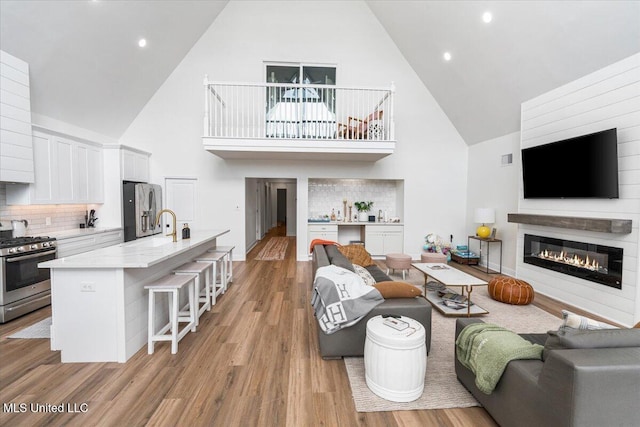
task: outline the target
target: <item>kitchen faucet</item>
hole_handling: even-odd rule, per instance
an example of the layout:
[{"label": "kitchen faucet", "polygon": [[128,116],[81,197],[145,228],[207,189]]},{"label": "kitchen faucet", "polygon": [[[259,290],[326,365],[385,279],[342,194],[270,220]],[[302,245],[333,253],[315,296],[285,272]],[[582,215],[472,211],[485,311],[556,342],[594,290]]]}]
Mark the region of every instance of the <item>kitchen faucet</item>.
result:
[{"label": "kitchen faucet", "polygon": [[171,235],[173,238],[173,242],[177,242],[176,223],[176,215],[172,210],[168,209],[163,209],[158,212],[156,220],[157,225],[161,225],[160,224],[161,215],[166,212],[171,214],[173,219],[173,229],[172,233],[168,234],[167,235],[167,236]]}]

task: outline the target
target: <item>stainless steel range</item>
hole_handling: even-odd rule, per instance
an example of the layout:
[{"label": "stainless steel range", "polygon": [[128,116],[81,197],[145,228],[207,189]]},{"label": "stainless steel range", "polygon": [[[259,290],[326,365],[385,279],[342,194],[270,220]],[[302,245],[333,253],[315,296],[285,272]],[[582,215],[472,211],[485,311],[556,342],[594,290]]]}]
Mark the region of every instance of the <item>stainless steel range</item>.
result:
[{"label": "stainless steel range", "polygon": [[0,237],[0,324],[8,321],[45,306],[50,305],[51,301],[50,269],[38,269],[38,263],[55,259],[57,254],[57,250],[55,238],[43,236],[44,237],[22,237],[8,238]]}]

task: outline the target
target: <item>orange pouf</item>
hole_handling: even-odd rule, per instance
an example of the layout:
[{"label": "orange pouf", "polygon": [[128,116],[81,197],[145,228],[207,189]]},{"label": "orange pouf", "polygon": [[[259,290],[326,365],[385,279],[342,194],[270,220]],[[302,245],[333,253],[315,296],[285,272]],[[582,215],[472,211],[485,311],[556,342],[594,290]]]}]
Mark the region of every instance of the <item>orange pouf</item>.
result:
[{"label": "orange pouf", "polygon": [[525,281],[506,276],[498,276],[489,281],[488,290],[489,294],[494,300],[514,305],[526,305],[531,303],[534,298],[534,290],[532,286]]}]

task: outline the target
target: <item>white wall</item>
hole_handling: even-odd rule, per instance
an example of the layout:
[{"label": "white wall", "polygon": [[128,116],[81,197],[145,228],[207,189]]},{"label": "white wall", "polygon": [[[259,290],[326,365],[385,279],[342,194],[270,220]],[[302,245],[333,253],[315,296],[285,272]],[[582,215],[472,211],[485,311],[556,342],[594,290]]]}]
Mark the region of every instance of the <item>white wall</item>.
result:
[{"label": "white wall", "polygon": [[[521,225],[518,232],[516,276],[530,282],[537,291],[626,325],[631,325],[640,320],[640,276],[638,272],[640,205],[640,100],[640,54],[636,54],[522,104],[522,132],[521,147],[526,148],[611,128],[617,128],[620,198],[615,200],[599,199],[564,200],[548,199],[523,199],[520,189],[519,212],[526,213],[569,216],[632,219],[632,232],[628,234],[586,232],[548,227],[528,226]],[[523,232],[533,233],[539,235],[619,247],[624,249],[622,286],[620,290],[536,267],[522,262]]]},{"label": "white wall", "polygon": [[[246,209],[245,216],[245,247],[248,249],[252,248],[256,244],[258,240],[256,236],[257,230],[257,213],[259,200],[258,193],[258,188],[260,184],[260,181],[256,179],[247,179],[245,189],[245,205]],[[240,215],[242,212],[238,212]]]},{"label": "white wall", "polygon": [[[475,235],[475,230],[480,225],[473,222],[474,212],[476,208],[488,207],[496,209],[496,222],[489,227],[497,229],[496,237],[502,240],[502,272],[514,277],[516,269],[516,250],[517,226],[507,222],[507,214],[518,212],[518,192],[521,179],[520,165],[521,161],[520,152],[520,131],[473,145],[469,147],[467,209],[466,213],[468,226],[466,231],[470,235]],[[490,268],[497,271],[499,267],[499,258],[498,245],[494,243],[490,248],[491,259],[489,264]],[[512,154],[512,165],[501,165],[502,155]],[[476,253],[477,242],[472,242],[471,246]],[[486,259],[482,259],[481,263],[486,265]],[[485,243],[483,249],[487,247]]]},{"label": "white wall", "polygon": [[[458,238],[465,235],[467,168],[467,147],[444,113],[418,78],[364,2],[358,1],[332,2],[289,2],[233,1],[227,6],[145,107],[119,141],[151,152],[151,182],[163,182],[163,176],[197,175],[200,184],[198,200],[202,201],[197,214],[213,226],[232,229],[220,244],[235,244],[240,258],[245,254],[245,219],[234,210],[238,204],[245,211],[245,177],[276,177],[297,179],[297,212],[298,260],[307,260],[306,223],[308,178],[334,178],[404,179],[405,252],[418,255],[428,232],[435,232],[444,236],[452,234]],[[383,87],[394,81],[397,89],[395,101],[397,148],[395,154],[375,163],[349,162],[275,161],[223,160],[203,150],[201,137],[204,99],[203,76],[222,81],[264,81],[263,61],[294,61],[336,64],[338,85]]]}]

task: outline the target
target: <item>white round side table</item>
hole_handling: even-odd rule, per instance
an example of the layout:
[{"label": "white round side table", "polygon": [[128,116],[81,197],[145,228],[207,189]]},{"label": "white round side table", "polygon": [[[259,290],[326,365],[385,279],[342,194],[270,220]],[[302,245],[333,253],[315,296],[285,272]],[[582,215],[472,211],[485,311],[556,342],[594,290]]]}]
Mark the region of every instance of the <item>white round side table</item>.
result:
[{"label": "white round side table", "polygon": [[425,339],[425,329],[421,324],[413,319],[403,316],[398,319],[410,324],[408,328],[400,331],[384,324],[383,316],[376,316],[367,321],[364,355],[366,384],[373,393],[387,400],[398,402],[408,402],[418,399],[423,393],[427,359]]}]

